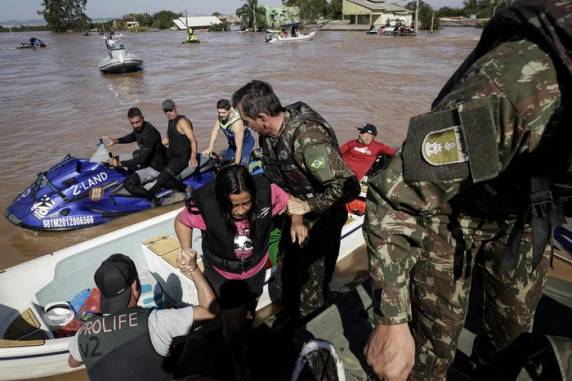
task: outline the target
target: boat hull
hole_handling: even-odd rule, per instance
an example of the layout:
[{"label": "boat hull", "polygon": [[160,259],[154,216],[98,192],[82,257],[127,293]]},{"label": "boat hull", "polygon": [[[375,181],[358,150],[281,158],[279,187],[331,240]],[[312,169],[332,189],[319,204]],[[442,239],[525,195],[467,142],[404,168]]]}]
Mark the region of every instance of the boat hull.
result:
[{"label": "boat hull", "polygon": [[[7,269],[0,273],[0,298],[4,307],[0,310],[0,333],[4,338],[10,324],[25,310],[32,310],[40,325],[39,329],[47,334],[48,338],[33,346],[23,340],[12,341],[0,340],[0,379],[27,379],[42,376],[49,376],[74,371],[67,364],[69,338],[54,338],[42,318],[42,306],[50,302],[69,299],[78,291],[95,286],[91,276],[102,260],[112,253],[119,252],[129,255],[135,262],[142,278],[142,271],[146,268],[162,287],[167,295],[177,294],[181,303],[196,304],[198,300],[193,282],[167,263],[167,257],[177,251],[174,227],[174,220],[180,209],[142,222]],[[364,244],[362,232],[363,216],[351,215],[342,232],[339,261]],[[273,286],[275,267],[267,269],[264,288],[256,309],[260,309],[272,303],[271,290]],[[164,237],[170,237],[169,253],[162,257],[150,246]],[[193,246],[201,255],[200,232],[195,229],[193,240]],[[79,279],[83,284],[75,284],[72,280]],[[170,291],[173,286],[176,290]]]}]

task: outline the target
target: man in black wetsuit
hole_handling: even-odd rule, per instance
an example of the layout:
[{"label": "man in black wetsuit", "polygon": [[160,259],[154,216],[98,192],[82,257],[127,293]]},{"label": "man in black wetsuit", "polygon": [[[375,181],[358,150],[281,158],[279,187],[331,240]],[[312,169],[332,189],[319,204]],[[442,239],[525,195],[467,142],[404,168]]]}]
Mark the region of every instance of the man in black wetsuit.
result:
[{"label": "man in black wetsuit", "polygon": [[197,143],[195,139],[191,122],[183,115],[178,115],[174,100],[168,99],[162,102],[162,108],[168,120],[167,136],[163,137],[163,144],[168,147],[168,153],[169,161],[166,167],[162,170],[157,179],[157,183],[150,189],[151,193],[156,194],[162,188],[169,188],[183,192],[187,191],[184,183],[175,177],[180,173],[188,166],[196,168],[198,164],[197,157]]},{"label": "man in black wetsuit", "polygon": [[167,164],[166,150],[161,141],[161,136],[158,130],[151,124],[145,121],[140,108],[134,107],[128,110],[127,117],[133,129],[131,133],[120,138],[112,138],[104,136],[104,140],[109,147],[115,144],[125,144],[136,142],[139,148],[133,153],[132,158],[125,160],[121,160],[115,157],[108,160],[108,164],[115,167],[122,167],[136,171],[127,177],[123,184],[126,190],[132,195],[152,200],[154,195],[142,186],[156,179]]}]

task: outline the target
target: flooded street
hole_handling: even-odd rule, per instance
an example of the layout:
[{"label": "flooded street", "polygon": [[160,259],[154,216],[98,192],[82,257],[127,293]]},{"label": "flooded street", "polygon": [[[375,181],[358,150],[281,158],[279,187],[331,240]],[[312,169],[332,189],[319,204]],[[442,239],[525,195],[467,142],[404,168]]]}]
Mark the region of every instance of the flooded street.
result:
[{"label": "flooded street", "polygon": [[[284,105],[300,100],[306,102],[328,120],[336,130],[340,144],[357,136],[356,128],[367,122],[378,125],[380,141],[396,146],[400,145],[405,136],[409,118],[429,110],[431,102],[445,82],[476,44],[480,35],[478,29],[450,28],[434,34],[422,33],[418,36],[405,38],[368,35],[362,32],[318,32],[314,41],[279,45],[265,44],[263,33],[198,33],[202,43],[190,46],[181,44],[185,32],[167,32],[124,34],[126,49],[144,59],[145,71],[131,75],[107,76],[98,73],[98,60],[106,54],[104,39],[96,35],[38,33],[39,37],[49,45],[44,49],[12,49],[32,37],[31,33],[0,34],[0,133],[0,177],[1,181],[0,208],[3,212],[11,201],[33,181],[38,173],[57,163],[68,153],[80,157],[89,157],[101,135],[120,136],[131,131],[125,115],[129,107],[139,106],[147,119],[165,135],[167,122],[159,105],[163,99],[172,98],[177,103],[178,111],[192,119],[200,150],[205,149],[216,114],[216,101],[221,98],[230,98],[233,91],[252,79],[270,81]],[[123,217],[101,226],[69,232],[34,232],[17,227],[0,217],[0,245],[3,249],[0,268],[8,267],[169,211],[180,206],[171,206]],[[47,378],[42,380],[87,380],[83,372]],[[114,147],[114,154],[134,151],[134,145]],[[363,270],[364,258],[363,252],[356,261]],[[216,148],[222,149],[225,143],[220,136]]]},{"label": "flooded street", "polygon": [[[68,153],[80,157],[89,157],[101,135],[120,136],[131,131],[125,115],[129,107],[139,106],[148,120],[166,134],[166,120],[159,103],[166,98],[174,98],[180,112],[192,120],[199,143],[199,150],[205,149],[216,114],[215,104],[219,98],[230,98],[233,91],[252,79],[270,81],[284,105],[300,100],[312,106],[332,124],[341,143],[357,136],[355,128],[368,121],[377,125],[383,142],[398,146],[404,138],[410,117],[428,110],[431,102],[447,79],[476,44],[481,30],[449,27],[435,34],[422,33],[416,37],[396,37],[368,35],[362,32],[337,32],[319,31],[313,41],[272,45],[264,43],[264,33],[198,33],[202,43],[190,46],[181,44],[185,32],[126,33],[123,38],[128,51],[137,54],[144,60],[145,70],[137,74],[114,76],[101,75],[98,70],[98,60],[106,54],[104,40],[98,35],[39,33],[49,48],[33,50],[13,48],[31,37],[31,33],[0,34],[0,133],[0,176],[1,182],[0,209],[5,210],[9,203],[35,179],[37,173],[58,162]],[[159,208],[118,219],[97,227],[68,232],[32,232],[12,225],[4,218],[0,218],[0,245],[4,250],[0,260],[1,269],[168,211],[170,208]],[[114,146],[118,153],[132,152],[135,146]],[[217,148],[223,148],[223,138],[219,137]]]}]

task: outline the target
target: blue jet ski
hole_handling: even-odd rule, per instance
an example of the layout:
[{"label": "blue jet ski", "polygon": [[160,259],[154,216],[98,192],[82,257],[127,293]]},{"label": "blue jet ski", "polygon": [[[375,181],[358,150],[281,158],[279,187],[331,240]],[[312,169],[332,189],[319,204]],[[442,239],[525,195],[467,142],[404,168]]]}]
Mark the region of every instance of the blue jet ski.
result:
[{"label": "blue jet ski", "polygon": [[[160,202],[155,204],[146,199],[131,195],[123,187],[123,182],[131,172],[121,168],[110,167],[105,161],[111,156],[105,145],[101,141],[96,152],[90,159],[77,158],[69,155],[45,172],[39,173],[34,183],[30,186],[13,201],[4,214],[15,225],[34,230],[57,231],[84,228],[104,223],[116,217],[149,209],[155,206],[168,205],[185,200],[185,194],[169,189],[162,190],[157,196]],[[185,178],[185,170],[181,175],[186,186],[197,189],[213,180],[215,176],[216,159],[212,159],[200,164],[199,168]],[[253,173],[261,171],[257,166]],[[150,187],[155,183],[149,183],[144,186]]]}]

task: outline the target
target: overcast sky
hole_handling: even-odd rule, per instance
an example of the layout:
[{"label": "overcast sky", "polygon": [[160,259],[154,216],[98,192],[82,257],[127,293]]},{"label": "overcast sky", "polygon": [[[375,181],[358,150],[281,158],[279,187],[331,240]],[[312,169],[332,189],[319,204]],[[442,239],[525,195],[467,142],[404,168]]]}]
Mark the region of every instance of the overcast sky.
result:
[{"label": "overcast sky", "polygon": [[[225,14],[234,14],[235,10],[243,4],[243,0],[87,0],[87,15],[92,18],[109,17],[118,17],[130,13],[152,13],[162,10],[169,10],[177,12],[183,12],[187,10],[189,16],[194,15],[210,15],[216,11]],[[11,20],[25,20],[41,18],[36,11],[41,9],[42,0],[0,0],[0,21]],[[445,6],[458,7],[462,6],[462,0],[424,0],[436,9]],[[275,6],[283,4],[281,0],[259,0],[259,4]],[[409,1],[403,0],[389,1],[403,5]]]}]

